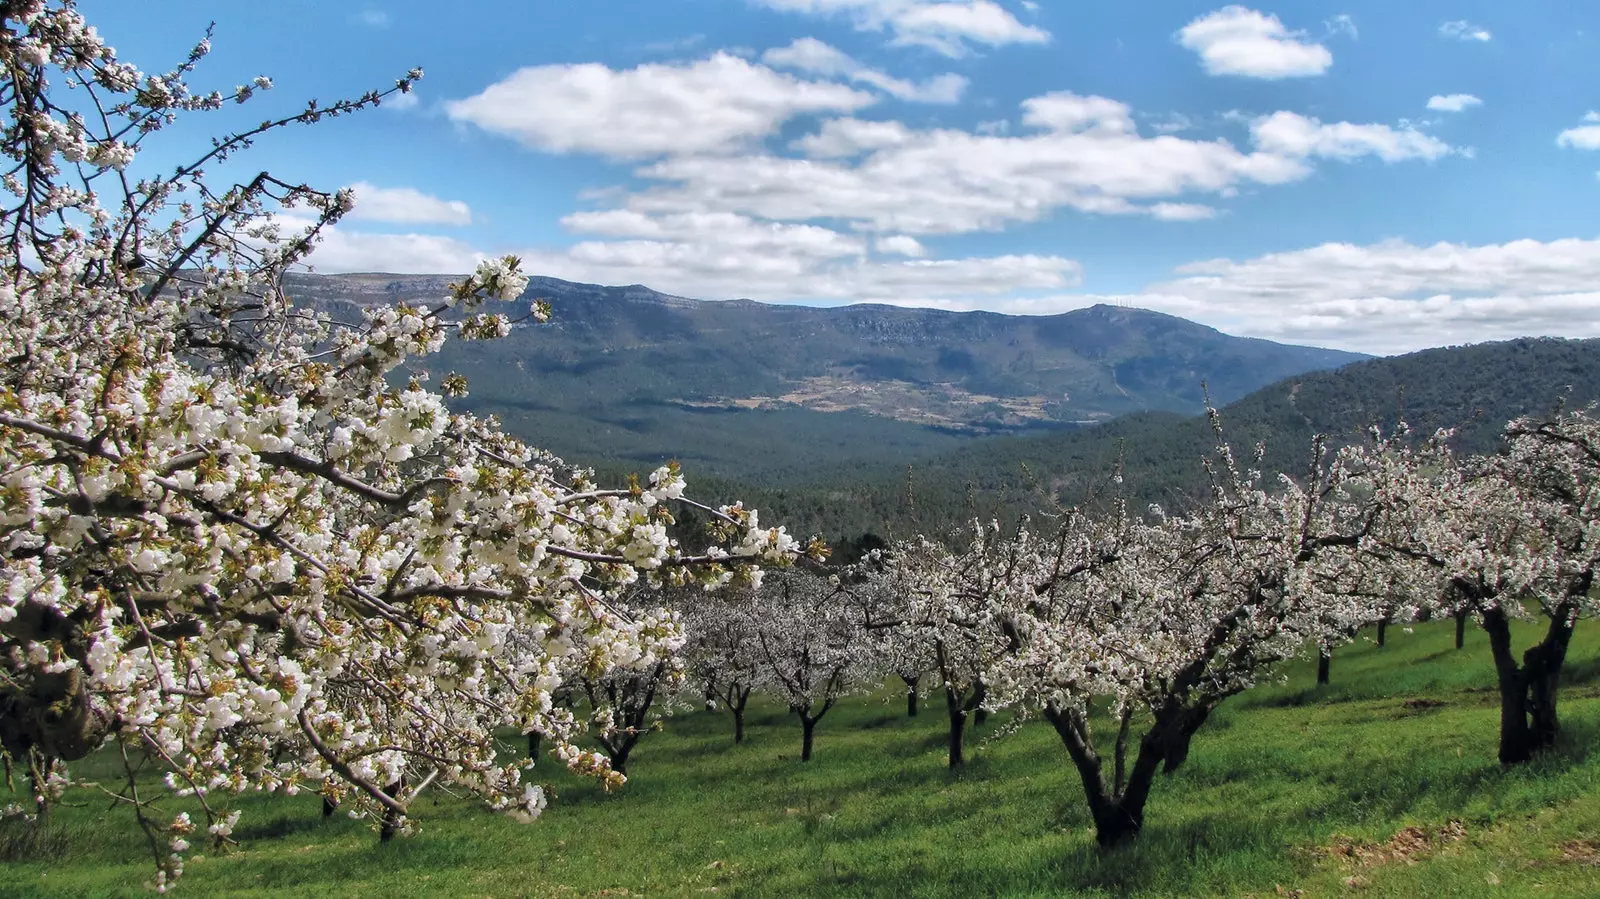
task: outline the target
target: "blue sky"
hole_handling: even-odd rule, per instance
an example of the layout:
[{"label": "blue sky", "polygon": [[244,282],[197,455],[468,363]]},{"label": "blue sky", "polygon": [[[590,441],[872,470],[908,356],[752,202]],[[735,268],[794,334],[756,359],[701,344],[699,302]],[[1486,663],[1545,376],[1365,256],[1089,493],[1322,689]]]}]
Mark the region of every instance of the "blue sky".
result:
[{"label": "blue sky", "polygon": [[1044,314],[1106,301],[1159,309],[1245,335],[1383,353],[1523,335],[1600,336],[1600,4],[1550,0],[1389,0],[1238,6],[1170,0],[671,0],[576,3],[406,2],[132,3],[84,0],[81,7],[123,57],[150,72],[167,67],[215,19],[214,51],[195,81],[223,89],[267,73],[278,86],[250,105],[164,136],[142,159],[165,166],[210,129],[250,123],[313,96],[325,100],[388,84],[414,65],[427,70],[414,100],[261,142],[244,165],[326,187],[355,186],[360,203],[314,257],[319,271],[457,272],[484,254],[519,253],[528,272],[609,284],[639,283],[689,297],[831,304],[868,302]]}]

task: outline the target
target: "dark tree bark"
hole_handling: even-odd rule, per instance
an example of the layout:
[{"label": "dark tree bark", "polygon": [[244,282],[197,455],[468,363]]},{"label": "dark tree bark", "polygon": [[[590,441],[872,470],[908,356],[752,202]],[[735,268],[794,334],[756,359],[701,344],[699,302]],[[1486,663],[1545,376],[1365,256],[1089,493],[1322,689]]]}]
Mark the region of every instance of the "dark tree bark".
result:
[{"label": "dark tree bark", "polygon": [[797,714],[802,722],[803,735],[801,762],[809,762],[813,754],[814,732],[817,724],[833,706],[835,698],[828,698],[818,710],[810,701],[800,706],[791,706],[791,710]]},{"label": "dark tree bark", "polygon": [[818,717],[812,717],[802,712],[801,717],[803,732],[801,762],[808,762],[812,759],[814,743],[814,732]]},{"label": "dark tree bark", "polygon": [[1498,758],[1503,765],[1519,764],[1530,759],[1533,751],[1527,717],[1527,684],[1512,652],[1508,618],[1500,608],[1494,608],[1483,613],[1483,627],[1488,635],[1497,675],[1497,682],[1501,699],[1501,720]]},{"label": "dark tree bark", "polygon": [[1097,843],[1105,849],[1131,840],[1141,832],[1144,821],[1144,809],[1154,777],[1167,755],[1162,724],[1158,720],[1140,740],[1138,753],[1130,772],[1125,766],[1128,720],[1125,716],[1117,743],[1114,780],[1107,782],[1101,759],[1093,745],[1086,719],[1077,710],[1060,710],[1047,705],[1044,714],[1058,732],[1078,772],[1096,829]]},{"label": "dark tree bark", "polygon": [[529,760],[537,760],[541,749],[541,734],[537,731],[530,731],[527,735],[527,752]]},{"label": "dark tree bark", "polygon": [[664,661],[649,672],[619,681],[614,680],[598,685],[585,679],[584,686],[592,707],[600,707],[599,693],[603,690],[611,708],[617,710],[621,718],[620,726],[610,732],[597,735],[596,740],[604,751],[613,770],[625,776],[627,762],[633,750],[648,729],[647,720],[665,669]]},{"label": "dark tree bark", "polygon": [[948,767],[955,768],[964,765],[963,744],[967,713],[965,704],[957,690],[948,684],[945,689],[949,729],[948,740]]},{"label": "dark tree bark", "polygon": [[335,812],[337,808],[337,803],[331,797],[324,795],[322,799],[322,817],[325,818],[331,817]]},{"label": "dark tree bark", "polygon": [[1377,624],[1376,645],[1381,648],[1386,645],[1386,630],[1389,623],[1387,617],[1378,620]]},{"label": "dark tree bark", "polygon": [[1323,649],[1319,652],[1316,684],[1321,685],[1326,685],[1330,683],[1330,672],[1332,653],[1331,649]]},{"label": "dark tree bark", "polygon": [[1523,668],[1528,687],[1528,710],[1530,718],[1530,737],[1536,750],[1552,746],[1559,730],[1557,699],[1560,672],[1567,654],[1576,620],[1577,608],[1576,599],[1586,595],[1593,581],[1586,576],[1568,590],[1571,598],[1552,611],[1544,640],[1524,653]]},{"label": "dark tree bark", "polygon": [[911,677],[903,675],[898,675],[907,686],[907,717],[917,717],[919,710],[919,704],[918,687],[922,674]]},{"label": "dark tree bark", "polygon": [[1455,649],[1459,650],[1464,648],[1464,643],[1466,627],[1466,622],[1469,614],[1465,611],[1459,611],[1454,615],[1455,625]]},{"label": "dark tree bark", "polygon": [[[398,813],[386,807],[382,819],[380,830],[380,842],[388,842],[398,833],[400,825]],[[406,780],[402,777],[384,788],[383,792],[392,798],[398,799],[404,790]]]},{"label": "dark tree bark", "polygon": [[[1498,686],[1501,698],[1501,727],[1498,757],[1504,766],[1527,762],[1538,751],[1553,745],[1559,729],[1557,698],[1560,670],[1565,660],[1576,618],[1577,603],[1569,599],[1550,611],[1546,635],[1542,641],[1526,651],[1519,666],[1512,650],[1508,615],[1499,607],[1482,612],[1482,625],[1488,636],[1496,667]],[[1583,596],[1592,584],[1591,577],[1583,577],[1570,587],[1569,596]]]},{"label": "dark tree bark", "polygon": [[745,738],[745,711],[752,688],[747,686],[742,688],[735,684],[730,686],[727,696],[729,707],[734,717],[735,729],[735,744],[741,744]]},{"label": "dark tree bark", "polygon": [[987,686],[980,678],[975,684],[973,692],[966,704],[966,708],[972,712],[974,726],[980,726],[986,723],[989,712],[982,704],[987,698]]}]

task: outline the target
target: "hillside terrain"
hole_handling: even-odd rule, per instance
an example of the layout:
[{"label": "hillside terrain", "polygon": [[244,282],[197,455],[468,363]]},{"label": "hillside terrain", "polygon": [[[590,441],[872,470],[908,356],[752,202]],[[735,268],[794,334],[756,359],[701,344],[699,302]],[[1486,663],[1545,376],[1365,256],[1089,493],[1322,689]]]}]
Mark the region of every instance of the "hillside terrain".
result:
[{"label": "hillside terrain", "polygon": [[[1263,470],[1294,473],[1304,468],[1314,432],[1352,441],[1374,425],[1390,429],[1403,418],[1418,435],[1453,427],[1462,451],[1489,452],[1509,418],[1600,399],[1600,340],[1525,339],[1378,358],[1237,338],[1169,315],[1103,306],[1041,318],[866,306],[826,308],[685,300],[640,287],[601,287],[538,277],[523,298],[547,297],[556,309],[549,325],[520,325],[503,341],[451,344],[431,368],[466,373],[473,388],[463,407],[500,416],[512,431],[557,454],[586,460],[612,476],[680,459],[704,496],[743,498],[795,532],[820,533],[836,543],[870,532],[888,536],[943,530],[972,516],[1010,518],[1111,493],[1111,475],[1120,468],[1131,500],[1181,506],[1204,485],[1200,460],[1216,443],[1203,411],[1207,399],[1220,408],[1227,438],[1243,452],[1264,444]],[[299,275],[288,282],[296,298],[349,315],[369,304],[431,300],[446,291],[448,276]]]},{"label": "hillside terrain", "polygon": [[[898,693],[848,698],[819,726],[817,758],[798,762],[799,724],[779,702],[752,703],[748,742],[733,746],[729,714],[686,707],[641,743],[627,786],[613,794],[541,761],[539,778],[554,781],[551,806],[528,826],[441,791],[417,805],[418,835],[379,845],[368,823],[321,815],[314,791],[289,799],[246,792],[239,850],[193,859],[178,895],[434,896],[1138,896],[1592,897],[1600,862],[1600,664],[1600,633],[1584,622],[1575,636],[1562,706],[1563,732],[1557,747],[1534,765],[1506,770],[1494,758],[1493,665],[1486,639],[1475,629],[1457,652],[1448,622],[1392,632],[1385,648],[1365,639],[1338,651],[1332,685],[1317,687],[1309,660],[1285,665],[1283,683],[1268,683],[1222,706],[1196,741],[1186,765],[1156,784],[1146,833],[1116,852],[1100,852],[1065,749],[1048,724],[1032,720],[1011,734],[1012,713],[1001,713],[972,734],[973,757],[962,772],[945,769],[942,709],[907,718]],[[50,858],[23,857],[0,864],[0,896],[143,896],[149,865],[142,834],[127,816],[105,814],[105,798],[83,791],[57,813],[74,833]],[[87,772],[114,779],[119,764],[107,752],[83,763]]]},{"label": "hillside terrain", "polygon": [[[1358,354],[1233,337],[1183,319],[1136,309],[1098,306],[1053,316],[1013,316],[862,305],[831,308],[688,300],[639,287],[602,287],[535,277],[523,299],[548,298],[555,310],[549,324],[519,326],[504,341],[449,346],[432,367],[467,374],[473,387],[465,407],[499,415],[514,432],[558,454],[640,467],[677,457],[701,472],[771,479],[804,468],[832,473],[834,466],[915,458],[956,448],[974,436],[1072,428],[1146,410],[1198,411],[1207,388],[1215,401],[1228,402],[1284,377],[1364,359]],[[298,300],[344,311],[377,303],[432,301],[446,293],[446,276],[302,275],[290,278],[288,288]]]},{"label": "hillside terrain", "polygon": [[[1122,417],[1099,427],[1055,433],[987,438],[933,458],[885,465],[862,476],[769,486],[755,481],[720,483],[715,489],[745,499],[798,532],[820,532],[836,539],[872,531],[894,537],[949,528],[972,516],[1008,518],[1115,493],[1140,503],[1157,502],[1180,508],[1205,485],[1201,459],[1213,451],[1217,440],[1205,416],[1151,411]],[[1457,430],[1453,445],[1465,453],[1493,452],[1505,423],[1516,416],[1548,414],[1560,402],[1577,408],[1600,399],[1600,340],[1525,339],[1439,349],[1360,362],[1334,371],[1315,372],[1282,380],[1223,407],[1220,416],[1226,437],[1245,459],[1258,443],[1265,447],[1261,470],[1297,474],[1308,465],[1312,434],[1325,434],[1335,441],[1358,440],[1373,425],[1390,430],[1403,418],[1419,437],[1444,427]],[[1120,469],[1125,487],[1113,487],[1110,477]]]}]

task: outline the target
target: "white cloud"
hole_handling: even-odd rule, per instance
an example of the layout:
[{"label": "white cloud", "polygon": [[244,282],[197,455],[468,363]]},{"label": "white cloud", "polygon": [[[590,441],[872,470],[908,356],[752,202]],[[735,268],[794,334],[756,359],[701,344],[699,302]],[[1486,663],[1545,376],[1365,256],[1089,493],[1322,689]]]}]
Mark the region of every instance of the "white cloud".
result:
[{"label": "white cloud", "polygon": [[1347,36],[1353,40],[1359,40],[1359,31],[1352,16],[1348,14],[1338,14],[1325,21],[1323,25],[1328,36],[1339,35]]},{"label": "white cloud", "polygon": [[965,77],[952,73],[938,75],[919,83],[892,77],[885,73],[868,67],[841,51],[815,38],[805,37],[796,40],[788,46],[769,50],[761,57],[767,66],[794,69],[826,77],[841,77],[876,88],[896,98],[912,102],[951,104],[959,102],[969,83]]},{"label": "white cloud", "polygon": [[1217,259],[1180,266],[1175,279],[1151,285],[1140,293],[1114,295],[1075,293],[999,298],[971,297],[901,304],[958,310],[982,309],[1012,314],[1055,314],[1100,303],[1153,309],[1211,325],[1229,333],[1375,353],[1401,353],[1429,347],[1531,336],[1600,337],[1600,240],[1565,239],[1547,242],[1520,240],[1498,245],[1437,244],[1424,247],[1397,240],[1362,246],[1334,243],[1240,261]]},{"label": "white cloud", "polygon": [[915,258],[921,258],[928,255],[928,251],[918,240],[908,235],[891,235],[878,237],[874,245],[878,253],[898,255]]},{"label": "white cloud", "polygon": [[1049,32],[1024,24],[992,0],[750,0],[758,5],[786,12],[823,16],[844,15],[852,19],[858,29],[891,32],[895,44],[924,46],[949,56],[965,55],[974,44],[995,47],[1013,44],[1040,44],[1049,41]]},{"label": "white cloud", "polygon": [[414,87],[410,90],[402,93],[395,93],[381,101],[382,108],[394,111],[403,111],[412,109],[418,106],[419,102],[417,91]]},{"label": "white cloud", "polygon": [[[784,266],[801,259],[812,260],[863,256],[867,249],[862,238],[814,225],[759,221],[731,213],[682,213],[651,216],[629,210],[619,209],[572,213],[562,219],[562,224],[573,232],[649,242],[660,248],[674,245],[703,249],[713,256],[726,257],[730,252],[759,254],[771,258],[782,257]],[[593,260],[610,251],[602,247],[618,244],[587,243],[581,253]]]},{"label": "white cloud", "polygon": [[1332,65],[1333,57],[1327,48],[1311,41],[1304,32],[1289,31],[1277,17],[1236,5],[1229,6],[1196,19],[1178,33],[1182,45],[1198,53],[1208,74],[1230,75],[1268,79],[1320,75]]},{"label": "white cloud", "polygon": [[1057,289],[1078,284],[1082,271],[1076,262],[1058,257],[1011,255],[991,258],[927,259],[927,249],[907,234],[878,237],[871,245],[880,255],[909,257],[903,261],[870,259],[867,239],[816,225],[773,222],[730,213],[684,213],[646,214],[626,209],[572,213],[562,221],[569,230],[606,239],[581,241],[562,251],[532,251],[524,268],[561,277],[610,283],[640,283],[681,295],[718,299],[741,297],[768,300],[886,301],[896,296],[997,295],[1023,289]]},{"label": "white cloud", "polygon": [[1125,103],[1098,96],[1083,96],[1065,92],[1056,92],[1025,100],[1022,104],[1024,124],[1063,133],[1096,132],[1109,136],[1133,134],[1136,130],[1130,108]]},{"label": "white cloud", "polygon": [[1470,94],[1451,94],[1449,95],[1434,95],[1427,101],[1427,108],[1433,111],[1450,112],[1454,113],[1463,111],[1472,107],[1481,106],[1483,101],[1479,98]]},{"label": "white cloud", "polygon": [[391,17],[386,11],[369,8],[357,13],[354,18],[360,24],[374,28],[386,28],[391,22]]},{"label": "white cloud", "polygon": [[1196,221],[1207,220],[1215,217],[1217,213],[1214,208],[1201,204],[1179,203],[1165,203],[1158,203],[1151,207],[1151,213],[1155,218],[1165,221]]},{"label": "white cloud", "polygon": [[915,133],[898,121],[872,121],[851,118],[827,120],[818,130],[795,141],[792,146],[808,156],[822,158],[848,158],[858,156],[865,152],[887,149],[906,144],[914,139]]},{"label": "white cloud", "polygon": [[686,64],[650,64],[620,72],[598,64],[556,65],[524,68],[472,97],[446,104],[450,117],[515,139],[535,149],[556,152],[589,152],[620,158],[725,150],[769,135],[795,115],[826,112],[851,112],[874,103],[873,96],[836,83],[805,81],[720,51],[708,59]]},{"label": "white cloud", "polygon": [[915,130],[900,122],[834,118],[792,144],[808,158],[755,153],[732,157],[677,157],[640,168],[634,174],[656,186],[613,199],[618,206],[653,215],[695,211],[729,212],[761,219],[799,222],[828,220],[871,232],[921,235],[963,233],[1040,220],[1064,208],[1092,214],[1147,215],[1170,220],[1196,220],[1216,212],[1194,200],[1203,195],[1227,198],[1249,184],[1279,184],[1307,177],[1317,157],[1347,161],[1371,155],[1387,162],[1436,158],[1452,151],[1448,146],[1410,127],[1322,122],[1285,112],[1252,123],[1254,150],[1244,151],[1223,140],[1192,140],[1173,135],[1141,136],[1126,105],[1104,97],[1054,93],[1025,101],[1022,117],[1028,131],[1017,135],[982,134],[952,129]]},{"label": "white cloud", "polygon": [[1178,279],[1154,285],[1132,302],[1202,321],[1236,333],[1374,352],[1399,352],[1432,346],[1525,336],[1600,336],[1600,240],[1565,239],[1547,242],[1520,240],[1498,245],[1435,244],[1423,247],[1397,240],[1362,246],[1334,243],[1237,262],[1225,259],[1196,262],[1177,269]]},{"label": "white cloud", "polygon": [[1450,146],[1409,126],[1396,128],[1381,124],[1326,123],[1290,112],[1281,111],[1251,122],[1251,131],[1257,147],[1265,151],[1291,157],[1317,156],[1345,160],[1372,154],[1389,163],[1415,159],[1433,160],[1454,152]]},{"label": "white cloud", "polygon": [[1557,146],[1586,150],[1600,150],[1600,113],[1590,112],[1584,116],[1583,121],[1587,124],[1562,131],[1557,138]]},{"label": "white cloud", "polygon": [[335,226],[323,230],[320,242],[309,261],[316,271],[328,273],[351,272],[382,272],[408,274],[469,273],[487,255],[457,239],[427,234],[382,234],[366,233]]},{"label": "white cloud", "polygon": [[745,297],[770,301],[886,302],[899,297],[996,296],[1021,290],[1058,289],[1079,284],[1082,268],[1074,261],[1054,256],[1012,255],[986,258],[930,259],[927,248],[910,235],[882,235],[870,243],[878,255],[905,259],[870,258],[865,238],[814,225],[781,223],[724,213],[646,215],[624,209],[570,214],[562,223],[572,231],[617,239],[583,241],[563,251],[537,251],[530,256],[538,271],[562,277],[608,283],[641,283],[682,295],[718,299]]},{"label": "white cloud", "polygon": [[1487,42],[1492,39],[1492,35],[1489,31],[1466,20],[1456,20],[1442,23],[1438,30],[1440,35],[1444,37],[1465,42]]},{"label": "white cloud", "polygon": [[396,188],[381,188],[365,182],[359,182],[350,186],[356,197],[356,206],[347,218],[354,220],[364,220],[404,224],[422,224],[469,225],[472,220],[470,207],[463,201],[441,199],[408,187]]}]

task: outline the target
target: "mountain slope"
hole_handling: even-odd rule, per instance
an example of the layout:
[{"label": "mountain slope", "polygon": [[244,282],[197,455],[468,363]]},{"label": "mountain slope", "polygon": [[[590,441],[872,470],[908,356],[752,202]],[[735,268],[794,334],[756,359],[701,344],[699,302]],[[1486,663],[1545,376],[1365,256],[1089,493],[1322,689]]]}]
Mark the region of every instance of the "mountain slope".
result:
[{"label": "mountain slope", "polygon": [[[871,531],[899,536],[920,530],[938,531],[971,516],[1010,518],[1025,510],[1046,511],[1053,501],[1071,504],[1108,489],[1110,476],[1121,466],[1125,494],[1138,503],[1157,502],[1180,508],[1204,483],[1200,459],[1212,452],[1216,440],[1206,417],[1157,412],[1133,414],[1092,429],[1029,436],[988,438],[916,463],[908,475],[906,465],[884,466],[875,477],[766,490],[759,484],[727,483],[716,488],[757,504],[764,513],[798,531],[819,531],[837,537]],[[1527,339],[1429,350],[1289,378],[1244,397],[1220,410],[1225,436],[1244,459],[1256,443],[1266,444],[1263,471],[1298,473],[1308,464],[1312,434],[1323,433],[1338,441],[1358,439],[1373,424],[1390,430],[1402,416],[1420,437],[1440,428],[1457,428],[1455,444],[1461,452],[1492,452],[1507,421],[1517,416],[1549,414],[1560,401],[1577,408],[1600,399],[1600,340]]]},{"label": "mountain slope", "polygon": [[[535,277],[526,297],[548,297],[556,312],[547,325],[519,327],[504,341],[452,345],[433,367],[462,372],[472,381],[470,409],[500,414],[514,431],[560,454],[641,464],[674,457],[701,464],[701,469],[743,476],[884,459],[912,458],[950,449],[969,436],[1096,423],[1140,410],[1197,410],[1206,384],[1214,401],[1227,402],[1282,377],[1359,360],[1356,354],[1232,337],[1186,320],[1142,310],[1098,306],[1054,316],[1009,316],[866,305],[832,308],[686,300],[638,287],[603,287]],[[445,276],[292,276],[288,288],[299,300],[333,307],[430,300],[445,294]]]}]

